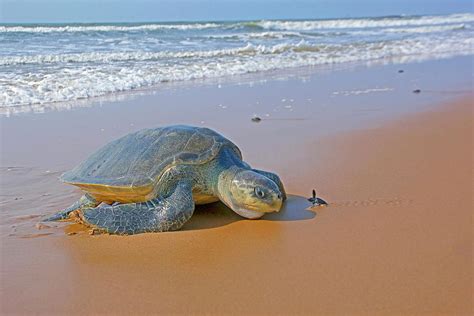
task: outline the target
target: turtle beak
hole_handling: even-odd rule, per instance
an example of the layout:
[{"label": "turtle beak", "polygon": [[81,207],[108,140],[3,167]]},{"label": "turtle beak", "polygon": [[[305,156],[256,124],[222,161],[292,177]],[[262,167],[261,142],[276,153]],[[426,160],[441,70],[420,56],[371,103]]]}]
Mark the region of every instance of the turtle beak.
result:
[{"label": "turtle beak", "polygon": [[279,212],[281,209],[283,202],[283,200],[281,194],[278,194],[272,205],[272,210],[273,208],[275,212]]}]

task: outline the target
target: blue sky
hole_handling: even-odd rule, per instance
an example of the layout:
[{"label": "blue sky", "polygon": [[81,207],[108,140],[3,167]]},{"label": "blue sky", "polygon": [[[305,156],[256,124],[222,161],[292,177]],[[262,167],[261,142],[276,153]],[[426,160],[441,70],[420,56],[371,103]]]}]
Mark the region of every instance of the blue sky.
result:
[{"label": "blue sky", "polygon": [[234,20],[318,18],[377,16],[407,14],[442,14],[464,12],[473,12],[473,0],[334,0],[221,0],[72,0],[0,0],[0,23],[41,23],[64,22],[138,22],[161,21],[187,21]]}]

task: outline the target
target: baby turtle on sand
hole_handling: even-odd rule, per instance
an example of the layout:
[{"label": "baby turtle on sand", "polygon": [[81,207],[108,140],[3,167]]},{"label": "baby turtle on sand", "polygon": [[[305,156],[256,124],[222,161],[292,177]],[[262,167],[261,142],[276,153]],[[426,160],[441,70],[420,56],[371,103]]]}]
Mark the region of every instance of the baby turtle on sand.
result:
[{"label": "baby turtle on sand", "polygon": [[79,187],[85,192],[84,196],[68,208],[49,217],[47,221],[67,220],[72,214],[83,223],[99,231],[115,234],[132,234],[148,232],[160,232],[180,229],[190,218],[194,211],[195,204],[204,204],[221,201],[239,215],[252,219],[261,218],[265,213],[279,211],[286,196],[282,182],[276,174],[251,168],[248,164],[242,161],[242,156],[238,147],[230,141],[214,131],[207,128],[187,126],[170,126],[165,128],[146,129],[130,134],[109,143],[97,151],[75,168],[61,176],[62,181]]},{"label": "baby turtle on sand", "polygon": [[317,197],[316,192],[313,188],[312,193],[312,197],[307,199],[312,203],[312,206],[318,206],[327,205],[329,204],[325,201]]}]

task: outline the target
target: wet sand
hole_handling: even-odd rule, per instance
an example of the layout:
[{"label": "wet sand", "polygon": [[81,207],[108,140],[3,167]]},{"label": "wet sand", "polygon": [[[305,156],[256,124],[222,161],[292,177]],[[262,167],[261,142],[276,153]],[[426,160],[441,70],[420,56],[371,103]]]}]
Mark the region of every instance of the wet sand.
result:
[{"label": "wet sand", "polygon": [[[2,121],[2,135],[16,133],[15,142],[2,136],[1,203],[1,314],[395,314],[441,314],[466,315],[472,312],[472,98],[423,93],[415,96],[411,91],[419,81],[409,77],[419,65],[404,66],[407,81],[396,84],[396,77],[386,80],[390,89],[386,94],[352,95],[335,98],[332,104],[315,106],[307,98],[316,99],[317,78],[304,85],[298,80],[277,81],[259,86],[204,87],[159,93],[136,101],[136,106],[108,106],[11,118]],[[59,224],[35,225],[41,216],[67,206],[80,196],[80,191],[57,182],[57,176],[80,161],[98,146],[129,131],[149,126],[176,122],[208,125],[222,132],[240,146],[247,161],[256,167],[275,171],[282,177],[290,197],[283,210],[256,221],[242,219],[219,203],[198,208],[182,231],[159,234],[144,234],[126,237],[103,235],[89,236],[87,229],[77,224]],[[330,203],[329,207],[311,208],[306,199],[313,188]],[[377,70],[360,70],[370,84],[370,72],[392,73],[396,67],[385,66]],[[188,101],[209,102],[208,93],[221,101],[195,109]],[[410,110],[392,110],[393,94]],[[264,119],[258,125],[249,120],[255,112]],[[159,107],[149,101],[166,104],[170,99],[178,102]],[[424,88],[436,90],[435,86],[424,83]],[[246,100],[259,100],[258,104],[247,104]],[[188,120],[182,119],[185,109],[189,115]]]}]

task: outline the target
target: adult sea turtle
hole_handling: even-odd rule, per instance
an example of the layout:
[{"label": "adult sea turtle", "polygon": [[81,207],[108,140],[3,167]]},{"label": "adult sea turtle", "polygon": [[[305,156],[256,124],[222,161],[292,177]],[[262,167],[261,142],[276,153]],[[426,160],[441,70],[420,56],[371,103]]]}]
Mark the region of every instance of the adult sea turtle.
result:
[{"label": "adult sea turtle", "polygon": [[76,167],[60,176],[62,181],[77,186],[86,193],[74,204],[46,219],[48,221],[67,220],[72,213],[83,223],[101,231],[113,234],[133,234],[147,232],[160,232],[180,229],[190,218],[194,211],[195,204],[204,204],[221,201],[238,214],[246,218],[256,219],[269,212],[279,211],[286,196],[282,182],[275,173],[253,169],[243,161],[239,148],[230,141],[211,129],[191,126],[178,125],[144,130],[129,134],[105,145]]}]

